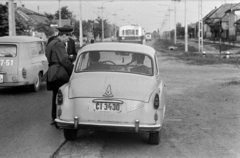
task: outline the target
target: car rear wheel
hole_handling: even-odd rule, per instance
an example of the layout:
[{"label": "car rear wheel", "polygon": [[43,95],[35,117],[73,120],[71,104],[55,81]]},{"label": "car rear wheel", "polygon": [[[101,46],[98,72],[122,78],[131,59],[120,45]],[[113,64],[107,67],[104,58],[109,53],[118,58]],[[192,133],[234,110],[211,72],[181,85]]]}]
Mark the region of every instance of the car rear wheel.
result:
[{"label": "car rear wheel", "polygon": [[34,92],[35,92],[39,91],[40,87],[40,83],[42,79],[42,75],[43,74],[39,73],[37,79],[34,84],[30,85],[31,90]]},{"label": "car rear wheel", "polygon": [[161,138],[161,130],[153,133],[149,133],[149,143],[153,145],[159,145]]},{"label": "car rear wheel", "polygon": [[64,136],[66,140],[75,140],[76,139],[78,130],[76,129],[64,129]]}]

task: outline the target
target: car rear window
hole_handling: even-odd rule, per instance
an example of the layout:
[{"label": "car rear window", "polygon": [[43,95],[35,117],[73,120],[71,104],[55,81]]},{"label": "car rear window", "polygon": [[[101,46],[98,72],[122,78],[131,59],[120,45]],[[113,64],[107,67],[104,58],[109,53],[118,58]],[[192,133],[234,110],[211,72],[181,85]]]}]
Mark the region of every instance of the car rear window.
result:
[{"label": "car rear window", "polygon": [[75,71],[76,73],[83,72],[96,72],[100,71],[111,72],[132,73],[146,75],[152,75],[153,73],[153,64],[152,59],[149,55],[135,52],[123,52],[117,51],[119,52],[101,51],[93,51],[89,52],[86,52],[82,53],[76,63]]},{"label": "car rear window", "polygon": [[6,44],[5,46],[5,44],[1,44],[0,47],[0,57],[15,57],[17,54],[17,46],[15,45]]}]

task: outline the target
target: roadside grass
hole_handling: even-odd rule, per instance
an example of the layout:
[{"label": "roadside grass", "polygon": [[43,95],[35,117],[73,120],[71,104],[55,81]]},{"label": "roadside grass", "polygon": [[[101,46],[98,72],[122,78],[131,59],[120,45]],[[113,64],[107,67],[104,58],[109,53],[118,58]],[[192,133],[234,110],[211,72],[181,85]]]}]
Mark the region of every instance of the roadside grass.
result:
[{"label": "roadside grass", "polygon": [[239,85],[240,83],[240,81],[238,80],[234,80],[230,81],[224,84],[225,85]]},{"label": "roadside grass", "polygon": [[[232,49],[239,49],[238,54],[240,54],[240,50],[239,47],[232,45],[228,43],[230,42],[223,42],[221,45],[221,51],[224,51],[222,52],[227,51],[228,51]],[[219,43],[204,42],[203,41],[203,45],[207,45],[212,47],[216,49],[216,50],[220,50],[220,46]],[[197,41],[194,42],[199,43]]]},{"label": "roadside grass", "polygon": [[[234,56],[228,59],[227,59],[223,54],[221,58],[220,55],[208,54],[206,56],[202,56],[202,54],[198,53],[198,48],[191,46],[188,45],[188,52],[185,53],[185,45],[184,43],[180,43],[174,44],[174,41],[170,40],[167,40],[157,39],[154,44],[154,47],[156,50],[161,52],[168,56],[173,56],[180,60],[186,61],[188,64],[203,65],[222,64],[236,64],[236,56]],[[224,45],[226,44],[222,45],[222,50],[225,51],[232,49],[235,46]],[[211,43],[212,46],[216,48],[219,48],[219,44],[217,44]],[[169,50],[170,45],[177,48],[174,50]]]}]

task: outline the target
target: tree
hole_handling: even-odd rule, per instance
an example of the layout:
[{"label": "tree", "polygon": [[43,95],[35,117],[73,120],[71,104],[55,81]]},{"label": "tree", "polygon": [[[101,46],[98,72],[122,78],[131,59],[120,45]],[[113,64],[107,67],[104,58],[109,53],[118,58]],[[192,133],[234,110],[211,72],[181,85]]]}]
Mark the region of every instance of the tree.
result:
[{"label": "tree", "polygon": [[[72,19],[72,15],[73,17],[72,13],[74,12],[70,12],[67,7],[68,6],[65,6],[61,8],[61,19]],[[55,16],[56,19],[59,19],[59,11],[56,11]]]},{"label": "tree", "polygon": [[[82,23],[83,37],[86,37],[88,33],[88,32],[92,32],[94,37],[95,38],[99,36],[101,37],[102,33],[102,21],[100,17],[99,17],[95,20],[89,20],[87,21],[83,20]],[[109,24],[107,20],[104,20],[104,35],[105,37],[109,37],[113,35],[113,26],[110,24]],[[74,27],[73,35],[74,34],[78,39],[79,37],[79,21],[76,20]]]},{"label": "tree", "polygon": [[54,19],[55,19],[55,15],[50,13],[46,13],[46,11],[44,14],[50,21]]},{"label": "tree", "polygon": [[180,37],[184,37],[185,33],[185,31],[184,27],[182,27],[181,23],[177,23],[176,25],[177,31],[177,36]]},{"label": "tree", "polygon": [[[8,7],[5,5],[0,4],[0,36],[7,36],[9,35],[9,31],[8,16]],[[16,34],[18,35],[22,35],[27,34],[25,30],[28,30],[31,25],[31,22],[27,22],[16,12],[15,11],[15,16],[16,30]]]},{"label": "tree", "polygon": [[97,22],[95,23],[94,24],[94,30],[93,31],[94,37],[97,37],[102,35],[102,21],[100,17],[98,17],[95,21]]},{"label": "tree", "polygon": [[[99,36],[97,35],[102,36],[102,20],[99,16],[95,21],[97,22],[95,23],[94,24],[94,37],[95,37]],[[112,31],[113,33],[112,25],[109,24],[106,18],[104,21],[103,19],[104,29],[104,37],[108,37],[112,35],[113,34]]]},{"label": "tree", "polygon": [[0,36],[5,36],[9,34],[8,31],[9,33],[8,28],[8,8],[4,5],[0,4]]},{"label": "tree", "polygon": [[43,32],[47,35],[45,36],[49,36],[48,37],[54,34],[54,30],[50,27],[42,23],[39,23],[36,27],[35,25],[34,31],[41,32]]}]

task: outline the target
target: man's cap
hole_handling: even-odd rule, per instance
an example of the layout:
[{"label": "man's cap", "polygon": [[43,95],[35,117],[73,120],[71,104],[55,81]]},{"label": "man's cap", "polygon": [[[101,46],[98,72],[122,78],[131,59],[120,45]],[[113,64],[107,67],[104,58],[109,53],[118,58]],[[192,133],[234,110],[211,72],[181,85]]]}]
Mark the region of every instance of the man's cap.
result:
[{"label": "man's cap", "polygon": [[73,29],[72,27],[59,27],[57,28],[59,32],[64,33],[70,33],[74,30]]}]

